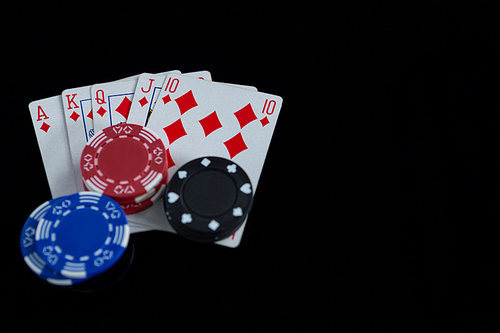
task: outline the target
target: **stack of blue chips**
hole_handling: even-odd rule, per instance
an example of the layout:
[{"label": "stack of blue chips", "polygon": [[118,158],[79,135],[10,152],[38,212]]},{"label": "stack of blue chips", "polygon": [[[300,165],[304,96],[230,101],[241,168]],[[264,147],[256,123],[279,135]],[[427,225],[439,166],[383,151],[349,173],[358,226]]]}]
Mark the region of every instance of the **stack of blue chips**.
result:
[{"label": "stack of blue chips", "polygon": [[118,203],[112,199],[99,193],[89,192],[80,192],[70,195],[50,200],[42,204],[32,212],[25,223],[21,233],[20,244],[22,256],[31,270],[42,279],[53,285],[67,286],[81,283],[101,274],[116,264],[127,248],[129,241],[129,226],[124,212]]}]

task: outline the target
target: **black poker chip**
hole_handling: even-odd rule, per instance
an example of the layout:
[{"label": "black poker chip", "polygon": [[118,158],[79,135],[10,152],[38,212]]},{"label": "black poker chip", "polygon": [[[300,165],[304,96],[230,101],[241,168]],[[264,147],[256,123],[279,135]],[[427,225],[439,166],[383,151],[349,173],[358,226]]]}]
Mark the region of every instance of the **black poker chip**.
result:
[{"label": "black poker chip", "polygon": [[199,242],[213,242],[228,237],[236,231],[244,221],[252,205],[253,189],[249,177],[241,167],[232,161],[224,158],[210,156],[193,160],[180,167],[169,182],[165,193],[164,200],[166,215],[171,225],[177,233],[188,239]]}]

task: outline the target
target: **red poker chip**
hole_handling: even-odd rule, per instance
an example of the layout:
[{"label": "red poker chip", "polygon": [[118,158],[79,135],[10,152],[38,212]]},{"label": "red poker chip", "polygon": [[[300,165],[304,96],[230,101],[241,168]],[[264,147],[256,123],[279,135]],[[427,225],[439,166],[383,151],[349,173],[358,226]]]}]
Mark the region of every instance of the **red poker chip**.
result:
[{"label": "red poker chip", "polygon": [[[166,185],[166,181],[160,184],[156,189],[155,194],[148,198],[140,202],[131,201],[127,202],[121,202],[117,201],[120,206],[124,211],[128,215],[137,213],[142,211],[152,206],[156,202],[163,196]],[[88,190],[84,183],[84,190],[88,192]]]},{"label": "red poker chip", "polygon": [[162,183],[167,171],[167,164],[164,145],[161,139],[151,130],[139,125],[125,123],[111,126],[102,130],[84,147],[80,163],[84,185],[91,191],[99,192],[111,197],[119,202],[136,202],[141,200]]},{"label": "red poker chip", "polygon": [[[163,177],[163,181],[154,188],[149,192],[141,196],[137,197],[132,200],[114,200],[116,201],[121,205],[135,205],[148,200],[152,200],[152,198],[157,198],[160,193],[160,196],[165,189],[165,188],[168,181],[168,170],[166,169],[164,174]],[[83,182],[82,181],[83,185],[85,191],[90,191],[87,187],[84,181]]]},{"label": "red poker chip", "polygon": [[161,198],[162,198],[167,185],[168,177],[165,173],[163,182],[158,185],[155,189],[155,193],[146,199],[140,202],[131,201],[125,202],[118,202],[121,207],[127,215],[137,213],[146,209],[150,207]]},{"label": "red poker chip", "polygon": [[124,211],[127,215],[137,213],[146,209],[150,207],[161,198],[166,187],[166,184],[162,183],[159,189],[156,193],[155,195],[150,198],[139,203],[132,202],[130,203],[123,203],[119,202],[119,204]]},{"label": "red poker chip", "polygon": [[120,203],[120,206],[124,211],[126,215],[134,214],[142,211],[150,207],[155,203],[149,200],[145,201],[140,203],[136,203],[124,204]]},{"label": "red poker chip", "polygon": [[161,195],[165,189],[168,179],[168,175],[166,171],[165,171],[162,182],[153,188],[151,191],[146,194],[136,198],[133,200],[120,200],[116,201],[123,207],[125,205],[134,205],[139,204],[143,202],[154,200],[155,201],[157,197]]},{"label": "red poker chip", "polygon": [[[141,201],[137,198],[131,201],[117,201],[121,207],[127,215],[134,214],[142,211],[150,207],[161,198],[162,198],[168,181],[168,173],[166,168],[163,178],[163,181],[158,185],[147,195],[142,196]],[[88,191],[84,181],[83,186],[86,191]]]}]

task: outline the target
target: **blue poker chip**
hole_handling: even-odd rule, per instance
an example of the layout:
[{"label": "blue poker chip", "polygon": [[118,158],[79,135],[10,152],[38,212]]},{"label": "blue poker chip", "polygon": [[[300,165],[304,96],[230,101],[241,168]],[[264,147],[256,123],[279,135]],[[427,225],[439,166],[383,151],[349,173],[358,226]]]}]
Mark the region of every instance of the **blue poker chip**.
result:
[{"label": "blue poker chip", "polygon": [[102,194],[93,192],[81,192],[61,198],[52,204],[38,224],[35,235],[36,250],[51,269],[62,276],[74,279],[86,279],[101,273],[114,265],[120,258],[127,247],[129,239],[129,228],[125,213],[116,201]]},{"label": "blue poker chip", "polygon": [[37,225],[47,211],[51,209],[53,203],[58,201],[58,199],[53,199],[46,202],[41,205],[32,212],[26,221],[21,231],[20,244],[21,252],[24,260],[30,269],[41,278],[51,284],[61,286],[66,286],[71,285],[85,281],[85,279],[71,279],[60,275],[48,268],[45,261],[40,256],[37,251],[35,243],[35,236]]}]

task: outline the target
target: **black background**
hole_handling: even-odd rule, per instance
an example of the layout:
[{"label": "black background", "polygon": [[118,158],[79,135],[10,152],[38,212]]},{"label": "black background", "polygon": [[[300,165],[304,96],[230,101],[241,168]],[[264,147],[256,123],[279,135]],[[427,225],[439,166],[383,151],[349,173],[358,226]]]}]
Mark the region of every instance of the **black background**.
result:
[{"label": "black background", "polygon": [[[500,8],[498,2],[429,1],[375,2],[349,4],[297,2],[285,5],[234,3],[230,5],[161,3],[109,4],[42,3],[7,6],[2,14],[2,98],[4,154],[2,160],[3,267],[2,282],[2,322],[5,327],[24,327],[39,330],[59,329],[88,331],[102,328],[213,330],[311,330],[318,327],[348,330],[440,331],[456,325],[467,331],[493,331],[499,319],[489,302],[497,299],[498,234],[492,230],[498,222],[498,80],[500,72]],[[52,288],[42,283],[31,273],[20,255],[18,242],[22,225],[32,210],[51,197],[28,109],[28,102],[60,94],[64,89],[114,80],[143,72],[159,72],[175,69],[185,72],[209,69],[214,81],[253,85],[261,91],[282,96],[284,101],[242,244],[236,249],[195,244],[170,233],[158,232],[134,233],[135,258],[127,274],[113,286],[96,294],[85,294]]]}]

